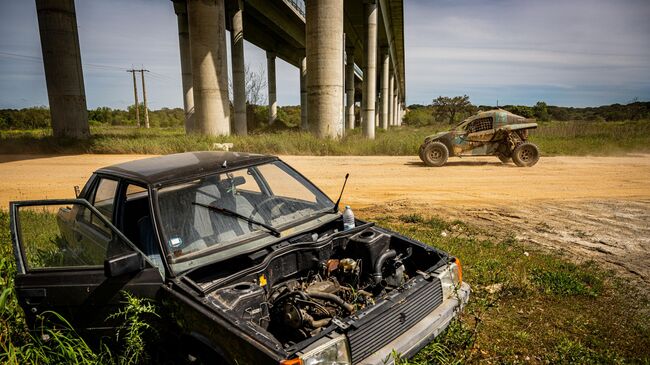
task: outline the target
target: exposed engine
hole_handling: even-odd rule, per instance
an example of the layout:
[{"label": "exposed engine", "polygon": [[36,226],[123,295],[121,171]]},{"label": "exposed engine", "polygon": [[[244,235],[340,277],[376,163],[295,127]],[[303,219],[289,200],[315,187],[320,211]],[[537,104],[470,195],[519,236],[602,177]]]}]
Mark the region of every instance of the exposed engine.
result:
[{"label": "exposed engine", "polygon": [[[403,285],[419,269],[413,261],[413,246],[397,244],[391,236],[377,229],[371,228],[346,237],[336,246],[321,250],[315,254],[302,252],[276,266],[267,268],[264,274],[257,273],[257,279],[217,289],[211,296],[216,304],[246,321],[265,329],[284,345],[296,343],[320,333],[337,319],[346,318],[372,305],[384,294]],[[272,285],[264,275],[285,277]]]}]

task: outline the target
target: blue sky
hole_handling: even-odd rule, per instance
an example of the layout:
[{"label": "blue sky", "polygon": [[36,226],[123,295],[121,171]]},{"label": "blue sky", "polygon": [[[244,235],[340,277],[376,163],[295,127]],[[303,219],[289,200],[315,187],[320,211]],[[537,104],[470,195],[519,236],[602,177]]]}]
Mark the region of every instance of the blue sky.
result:
[{"label": "blue sky", "polygon": [[[570,1],[460,0],[405,0],[405,16],[407,104],[417,103],[426,104],[439,95],[468,95],[474,104],[520,104],[531,105],[540,100],[554,105],[575,106],[590,106],[650,99],[650,0],[574,0]],[[182,101],[176,20],[171,1],[149,0],[83,0],[76,3],[88,108],[103,106],[122,108],[133,102],[131,77],[124,69],[142,65],[153,72],[147,77],[150,108],[181,107]],[[0,108],[15,108],[48,104],[34,1],[0,0]],[[278,59],[277,65],[278,99],[279,105],[294,105],[299,103],[298,69]],[[248,64],[254,69],[264,69],[266,64],[264,52],[247,43],[245,50]]]}]

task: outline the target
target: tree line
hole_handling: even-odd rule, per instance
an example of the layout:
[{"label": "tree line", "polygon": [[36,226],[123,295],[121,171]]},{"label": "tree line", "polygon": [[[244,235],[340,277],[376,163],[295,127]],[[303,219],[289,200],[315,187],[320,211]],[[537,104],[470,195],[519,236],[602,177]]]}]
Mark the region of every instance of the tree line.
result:
[{"label": "tree line", "polygon": [[[51,127],[51,120],[49,108],[44,106],[19,109],[0,109],[0,130],[46,129]],[[268,115],[267,106],[248,104],[247,109],[249,125],[251,130],[272,128],[276,129],[299,128],[300,124],[300,106],[284,106],[278,107],[278,119],[272,127],[268,127]],[[88,110],[88,118],[91,126],[136,126],[135,104],[128,106],[127,110],[104,107]],[[156,110],[149,110],[150,126],[163,128],[176,127],[183,127],[185,122],[184,110],[180,108],[163,108]],[[144,119],[144,107],[142,104],[139,109],[141,124]]]},{"label": "tree line", "polygon": [[[650,102],[642,102],[636,101],[626,104],[614,104],[596,107],[565,107],[549,105],[542,100],[532,106],[518,105],[506,105],[497,107],[528,118],[534,118],[540,121],[547,121],[551,120],[564,121],[613,121],[636,120],[650,120]],[[477,106],[472,104],[467,95],[453,97],[441,96],[433,100],[430,105],[414,104],[408,106],[404,121],[407,125],[420,126],[434,124],[455,124],[480,111],[496,109],[496,106],[484,105]]]}]

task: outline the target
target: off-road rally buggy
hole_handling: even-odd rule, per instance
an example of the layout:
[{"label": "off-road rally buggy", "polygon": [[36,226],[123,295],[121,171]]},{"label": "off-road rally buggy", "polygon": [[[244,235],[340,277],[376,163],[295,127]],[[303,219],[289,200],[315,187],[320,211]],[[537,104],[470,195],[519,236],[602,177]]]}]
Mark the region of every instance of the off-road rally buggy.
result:
[{"label": "off-road rally buggy", "polygon": [[124,292],[156,302],[160,319],[156,326],[164,343],[152,354],[156,363],[264,364],[287,365],[392,363],[392,350],[404,357],[412,356],[446,328],[468,299],[470,288],[463,282],[460,261],[443,251],[368,222],[356,219],[355,227],[345,230],[337,202],[331,200],[305,177],[274,156],[224,152],[193,152],[143,159],[105,167],[95,172],[75,199],[11,202],[10,207],[12,237],[17,265],[16,292],[29,324],[35,327],[38,316],[51,309],[66,317],[90,344],[116,335],[116,323],[109,316],[119,310]]},{"label": "off-road rally buggy", "polygon": [[461,122],[454,129],[426,137],[419,149],[419,158],[428,166],[442,167],[450,156],[497,156],[501,162],[506,163],[512,160],[518,167],[529,167],[534,165],[538,162],[540,155],[536,145],[528,141],[528,130],[537,128],[537,124],[533,120],[522,117],[501,109],[481,112]]}]

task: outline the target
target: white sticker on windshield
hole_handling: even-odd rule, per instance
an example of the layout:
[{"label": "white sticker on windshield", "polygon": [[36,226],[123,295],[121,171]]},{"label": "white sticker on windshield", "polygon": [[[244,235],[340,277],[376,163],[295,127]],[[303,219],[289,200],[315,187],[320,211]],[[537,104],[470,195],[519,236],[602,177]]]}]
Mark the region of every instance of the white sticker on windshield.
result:
[{"label": "white sticker on windshield", "polygon": [[171,247],[177,247],[181,245],[182,243],[182,241],[180,237],[173,237],[175,238],[171,238],[169,242]]}]

